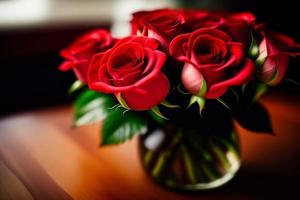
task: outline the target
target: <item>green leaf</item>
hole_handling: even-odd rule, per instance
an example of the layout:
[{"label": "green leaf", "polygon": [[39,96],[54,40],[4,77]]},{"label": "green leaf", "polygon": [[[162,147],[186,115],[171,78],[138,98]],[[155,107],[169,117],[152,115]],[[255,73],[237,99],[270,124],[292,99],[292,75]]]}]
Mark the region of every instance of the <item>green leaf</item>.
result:
[{"label": "green leaf", "polygon": [[122,108],[118,108],[109,113],[104,122],[102,129],[102,145],[117,144],[124,142],[129,139],[138,134],[143,134],[147,131],[147,127],[146,120],[135,113],[131,111],[124,113],[125,110]]},{"label": "green leaf", "polygon": [[114,97],[112,95],[104,94],[89,90],[87,90],[82,93],[78,97],[75,102],[74,124],[74,125],[79,126],[93,123],[99,121],[103,120],[112,109],[109,109],[115,105]]},{"label": "green leaf", "polygon": [[251,43],[248,53],[251,58],[256,59],[259,54],[259,49],[256,41],[252,33],[251,34]]},{"label": "green leaf", "polygon": [[254,102],[248,106],[243,107],[245,108],[240,108],[235,114],[235,118],[240,125],[245,128],[251,131],[258,133],[263,133],[272,134],[274,135],[271,122],[268,111],[265,109],[263,105],[258,102]]},{"label": "green leaf", "polygon": [[76,80],[70,87],[68,91],[69,96],[70,95],[76,91],[77,91],[85,86],[85,83],[81,82],[80,80]]}]

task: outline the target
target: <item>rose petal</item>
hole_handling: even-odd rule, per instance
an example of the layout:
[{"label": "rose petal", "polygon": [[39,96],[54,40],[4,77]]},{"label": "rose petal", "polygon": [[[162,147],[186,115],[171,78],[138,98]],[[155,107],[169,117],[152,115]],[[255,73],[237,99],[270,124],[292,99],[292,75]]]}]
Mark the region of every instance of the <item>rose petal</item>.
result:
[{"label": "rose petal", "polygon": [[[156,78],[151,80],[152,81],[145,82],[139,86],[137,90],[133,89],[127,91],[121,92],[122,96],[126,103],[129,108],[133,110],[148,110],[152,108],[157,105],[164,100],[168,93],[170,88],[170,85],[168,80],[166,76],[162,73],[160,73]],[[143,90],[144,92],[142,93],[138,90]]]},{"label": "rose petal", "polygon": [[82,81],[83,83],[87,83],[88,82],[87,80],[87,76],[89,64],[89,61],[87,60],[84,60],[76,62],[74,66],[73,67],[74,72],[78,79]]},{"label": "rose petal", "polygon": [[170,55],[176,58],[177,60],[185,62],[189,61],[189,59],[186,54],[187,53],[186,51],[185,44],[187,44],[190,34],[182,34],[174,38],[171,42],[169,46],[169,51]]},{"label": "rose petal", "polygon": [[199,69],[195,68],[192,64],[186,63],[183,68],[182,70],[181,77],[182,82],[187,91],[188,91],[192,94],[197,96],[199,93],[203,83],[204,79]]},{"label": "rose petal", "polygon": [[130,42],[136,42],[140,44],[144,47],[149,48],[154,50],[159,48],[160,44],[159,41],[153,38],[146,37],[140,36],[139,37],[135,37],[130,40]]},{"label": "rose petal", "polygon": [[209,88],[205,96],[207,98],[212,99],[217,98],[221,96],[227,91],[228,87],[232,86],[236,86],[241,85],[247,82],[252,78],[255,71],[255,66],[253,62],[249,59],[248,58],[245,62],[245,63],[241,70],[235,75],[231,78],[213,85],[210,87]]},{"label": "rose petal", "polygon": [[239,65],[243,60],[244,58],[244,48],[241,43],[232,43],[227,46],[229,46],[230,58],[225,64],[220,67],[215,70],[218,71],[225,69],[225,68]]},{"label": "rose petal", "polygon": [[[101,92],[106,93],[110,93],[123,92],[128,90],[133,89],[137,90],[141,85],[145,84],[153,79],[155,79],[161,71],[162,67],[163,67],[166,60],[166,56],[163,52],[156,50],[152,50],[148,48],[144,48],[145,54],[148,60],[148,65],[151,64],[150,68],[153,69],[146,76],[137,81],[131,85],[125,86],[115,86],[110,82],[115,79],[111,75],[108,70],[112,66],[108,66],[108,62],[112,57],[113,53],[117,50],[109,50],[104,53],[96,54],[93,58],[90,65],[88,75],[88,80],[90,89]],[[127,44],[120,41],[121,46]],[[131,46],[132,42],[128,42],[128,38],[125,39]],[[121,49],[118,46],[119,51]],[[153,59],[156,62],[152,62]],[[122,78],[121,76],[116,78]],[[109,62],[112,63],[112,61]]]},{"label": "rose petal", "polygon": [[[151,67],[152,69],[150,73],[149,73],[143,78],[135,83],[136,88],[137,87],[142,84],[149,81],[150,79],[154,79],[161,71],[164,66],[165,62],[167,58],[166,54],[165,54],[162,52],[157,50],[153,50],[145,49],[145,51],[147,55],[148,61],[148,65],[150,65],[150,62],[152,66]],[[156,62],[152,62],[152,59],[156,60],[154,61]],[[146,70],[147,72],[147,69]]]},{"label": "rose petal", "polygon": [[279,76],[275,79],[277,80],[272,80],[272,83],[269,84],[274,85],[275,85],[281,82],[281,81],[286,73],[289,61],[289,55],[285,53],[280,52],[280,53],[275,54],[267,57],[267,58],[262,67],[261,77],[264,82],[269,83],[273,77],[273,76],[277,69],[278,75]]},{"label": "rose petal", "polygon": [[68,71],[70,69],[74,66],[74,62],[72,61],[65,61],[59,66],[59,70],[64,71]]},{"label": "rose petal", "polygon": [[249,23],[249,24],[254,22],[256,20],[256,16],[252,13],[248,12],[240,12],[242,13],[237,13],[231,14],[228,18],[229,20],[234,21],[243,21]]}]

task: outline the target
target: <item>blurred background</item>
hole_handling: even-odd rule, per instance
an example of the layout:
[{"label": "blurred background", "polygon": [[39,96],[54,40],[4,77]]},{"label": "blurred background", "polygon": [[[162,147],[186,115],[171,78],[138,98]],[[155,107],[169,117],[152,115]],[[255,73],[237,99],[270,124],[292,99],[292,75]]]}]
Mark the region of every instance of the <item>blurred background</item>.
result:
[{"label": "blurred background", "polygon": [[[265,22],[274,30],[283,32],[300,42],[299,10],[297,1],[293,0],[278,1],[258,0],[177,0],[0,0],[0,58],[1,76],[0,80],[1,92],[1,98],[0,115],[5,115],[10,113],[70,102],[71,98],[67,96],[68,88],[75,78],[72,72],[64,73],[56,70],[62,60],[59,56],[59,51],[67,45],[83,32],[98,27],[111,29],[114,36],[121,36],[129,33],[129,27],[130,13],[142,9],[149,10],[167,7],[188,7],[215,10],[244,11],[250,11],[257,15],[258,21]],[[291,62],[287,78],[300,82],[299,73],[300,58],[295,58]],[[299,86],[283,84],[275,90],[294,95],[299,95]]]}]

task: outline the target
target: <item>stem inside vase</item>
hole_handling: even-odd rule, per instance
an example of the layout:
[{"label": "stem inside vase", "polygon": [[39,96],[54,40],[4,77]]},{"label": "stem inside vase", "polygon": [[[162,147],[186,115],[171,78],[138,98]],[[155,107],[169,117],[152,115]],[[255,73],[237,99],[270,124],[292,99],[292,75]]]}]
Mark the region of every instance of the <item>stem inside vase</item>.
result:
[{"label": "stem inside vase", "polygon": [[157,182],[173,189],[188,190],[204,190],[218,187],[224,184],[233,178],[240,166],[239,140],[238,140],[236,132],[234,130],[229,134],[224,136],[202,133],[196,130],[189,130],[176,127],[160,126],[158,127],[150,128],[147,134],[140,136],[140,152],[143,165],[148,174]]}]

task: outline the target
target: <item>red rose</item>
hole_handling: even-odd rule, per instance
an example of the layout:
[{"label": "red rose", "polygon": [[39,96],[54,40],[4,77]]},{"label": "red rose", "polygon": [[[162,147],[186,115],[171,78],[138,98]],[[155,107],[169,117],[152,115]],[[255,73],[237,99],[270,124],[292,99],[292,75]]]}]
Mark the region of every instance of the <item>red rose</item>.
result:
[{"label": "red rose", "polygon": [[214,13],[203,10],[187,10],[184,12],[184,16],[186,20],[185,26],[186,30],[186,32],[192,32],[200,28],[204,28],[217,27],[223,24],[224,20],[224,17],[220,14],[222,13]]},{"label": "red rose", "polygon": [[87,82],[87,74],[89,63],[93,55],[106,50],[113,45],[113,40],[109,32],[105,30],[101,29],[97,29],[85,34],[82,36],[67,48],[61,51],[61,56],[66,60],[60,65],[59,70],[66,71],[70,69],[73,69],[78,79],[85,83]]},{"label": "red rose", "polygon": [[160,41],[161,44],[164,49],[168,49],[168,45],[172,38],[173,38],[182,32],[183,25],[185,21],[182,11],[178,10],[173,10],[164,9],[160,10],[150,11],[145,11],[137,12],[133,14],[133,18],[131,22],[132,30],[132,34],[136,34],[154,38]]},{"label": "red rose", "polygon": [[225,32],[212,28],[205,28],[194,31],[193,33],[180,35],[173,39],[170,44],[170,54],[180,61],[185,62],[182,72],[182,80],[183,84],[188,91],[194,95],[198,95],[203,93],[202,88],[205,83],[208,91],[204,94],[206,98],[217,98],[224,94],[230,86],[242,85],[251,79],[255,69],[253,62],[249,59],[244,59],[244,49],[243,44],[232,41],[232,38]]},{"label": "red rose", "polygon": [[226,15],[224,24],[222,28],[220,28],[229,34],[230,34],[235,41],[241,42],[247,45],[250,44],[251,40],[251,31],[252,27],[255,23],[256,17],[252,13],[246,12],[241,12],[243,13],[238,13],[228,14]]},{"label": "red rose", "polygon": [[259,70],[261,80],[269,85],[275,85],[280,83],[286,73],[290,56],[295,56],[300,54],[292,52],[299,47],[292,38],[279,33],[272,32],[264,30],[264,27],[259,27],[258,29],[262,28],[261,33],[262,38],[259,47],[259,55],[257,59],[257,64],[261,65]]},{"label": "red rose", "polygon": [[96,54],[93,58],[91,62],[88,74],[88,86],[93,90],[105,93],[114,93],[117,97],[121,96],[131,110],[148,110],[160,103],[167,96],[169,89],[169,82],[166,76],[161,71],[165,63],[166,56],[162,51],[157,50],[160,44],[156,39],[137,36],[133,36],[122,39],[116,43],[114,47],[103,53]]},{"label": "red rose", "polygon": [[186,11],[185,14],[186,21],[186,25],[188,32],[196,30],[200,28],[210,28],[214,27],[229,33],[234,40],[240,42],[247,44],[250,42],[251,34],[250,30],[252,26],[255,22],[256,17],[251,13],[247,12],[237,13],[231,13],[215,12],[209,13],[205,11],[198,10],[192,11]]}]

